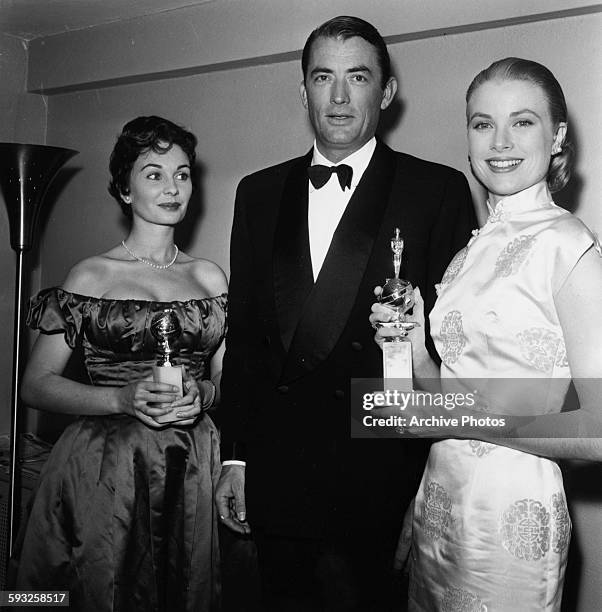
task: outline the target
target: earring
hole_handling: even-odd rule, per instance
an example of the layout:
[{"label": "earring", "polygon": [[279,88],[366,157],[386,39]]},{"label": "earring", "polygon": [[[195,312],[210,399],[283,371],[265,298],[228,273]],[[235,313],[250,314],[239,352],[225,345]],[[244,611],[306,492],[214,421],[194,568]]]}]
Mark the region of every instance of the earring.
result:
[{"label": "earring", "polygon": [[122,198],[124,202],[129,204],[131,199],[129,195],[123,195]]}]

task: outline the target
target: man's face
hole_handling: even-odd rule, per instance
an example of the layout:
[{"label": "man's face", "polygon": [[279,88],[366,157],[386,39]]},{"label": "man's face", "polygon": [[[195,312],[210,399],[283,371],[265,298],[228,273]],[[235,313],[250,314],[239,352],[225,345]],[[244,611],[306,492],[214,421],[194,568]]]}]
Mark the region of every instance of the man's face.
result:
[{"label": "man's face", "polygon": [[320,37],[312,44],[305,81],[300,86],[301,101],[308,112],[320,152],[332,162],[337,163],[359,149],[374,136],[381,111],[388,107],[394,97],[397,87],[395,79],[391,77],[382,90],[382,77],[375,48],[360,36],[343,40],[327,37]]}]

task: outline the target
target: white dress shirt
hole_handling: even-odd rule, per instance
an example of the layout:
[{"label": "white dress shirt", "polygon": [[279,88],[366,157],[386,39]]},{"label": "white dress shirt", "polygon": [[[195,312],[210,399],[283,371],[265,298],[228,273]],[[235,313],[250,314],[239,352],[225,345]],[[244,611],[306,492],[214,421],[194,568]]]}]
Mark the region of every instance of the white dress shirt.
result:
[{"label": "white dress shirt", "polygon": [[[328,182],[322,188],[316,189],[308,180],[308,219],[310,250],[314,281],[316,281],[325,259],[335,231],[354,191],[369,163],[376,147],[376,140],[374,137],[362,147],[338,163],[347,165],[354,169],[350,189],[342,190],[336,173],[332,174]],[[332,162],[322,155],[314,141],[312,165],[318,164],[328,166],[339,165]]]},{"label": "white dress shirt", "polygon": [[[328,181],[321,189],[315,189],[308,179],[308,220],[310,249],[314,281],[316,280],[322,267],[335,231],[354,191],[369,163],[376,147],[376,139],[373,137],[360,149],[339,162],[350,166],[353,170],[351,185],[350,189],[342,190],[337,176],[334,172]],[[322,155],[314,141],[312,165],[319,164],[328,166],[339,165],[332,162]],[[234,465],[245,466],[247,462],[238,460],[224,460],[222,466]]]}]

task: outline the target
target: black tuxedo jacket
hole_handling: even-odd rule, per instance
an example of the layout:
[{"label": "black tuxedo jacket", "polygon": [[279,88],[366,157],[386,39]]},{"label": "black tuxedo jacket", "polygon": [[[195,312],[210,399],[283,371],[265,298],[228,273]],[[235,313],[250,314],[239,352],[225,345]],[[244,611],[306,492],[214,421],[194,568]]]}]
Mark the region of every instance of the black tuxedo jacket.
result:
[{"label": "black tuxedo jacket", "polygon": [[392,273],[391,237],[398,226],[405,241],[401,277],[420,287],[428,313],[435,301],[435,288],[453,255],[466,244],[471,231],[477,224],[466,178],[459,171],[395,152],[380,142],[337,227],[320,274],[314,284],[309,250],[307,168],[311,162],[311,153],[245,177],[238,186],[231,242],[231,269],[226,346],[222,380],[222,401],[218,416],[222,434],[222,459],[246,459],[247,514],[251,525],[275,534],[306,537],[347,537],[362,533],[368,538],[383,538],[394,548],[405,506],[417,489],[427,449],[423,440],[350,439],[350,379],[382,376],[382,353],[375,343],[368,318],[374,298],[373,289]]}]

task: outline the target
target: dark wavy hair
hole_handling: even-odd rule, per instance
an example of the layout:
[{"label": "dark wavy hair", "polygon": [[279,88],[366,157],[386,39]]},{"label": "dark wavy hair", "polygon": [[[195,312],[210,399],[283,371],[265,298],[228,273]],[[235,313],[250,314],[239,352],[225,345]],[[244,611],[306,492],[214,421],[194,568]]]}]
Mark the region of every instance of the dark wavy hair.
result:
[{"label": "dark wavy hair", "polygon": [[[466,103],[468,103],[471,97],[478,87],[489,80],[520,80],[527,81],[541,88],[546,98],[552,122],[556,129],[561,122],[567,123],[567,106],[561,86],[550,70],[541,64],[530,60],[513,57],[508,57],[495,62],[478,74],[473,80],[466,93]],[[556,192],[563,188],[570,180],[573,156],[573,147],[567,134],[562,144],[562,151],[552,156],[550,162],[546,179],[551,192]]]},{"label": "dark wavy hair", "polygon": [[382,37],[373,25],[368,22],[357,17],[349,16],[338,16],[322,24],[311,33],[306,42],[302,54],[302,68],[304,80],[306,80],[309,61],[312,45],[319,37],[339,39],[344,41],[353,37],[360,37],[375,47],[378,63],[381,73],[381,88],[384,89],[391,75],[391,66],[390,59],[386,44]]},{"label": "dark wavy hair", "polygon": [[188,158],[192,176],[196,155],[195,150],[197,143],[196,137],[190,132],[168,120],[157,116],[142,116],[134,119],[125,124],[117,140],[110,157],[109,168],[111,176],[108,188],[110,195],[117,201],[125,215],[131,218],[131,207],[122,200],[122,195],[129,195],[129,186],[131,171],[135,162],[139,156],[151,150],[159,154],[166,153],[175,145],[179,145]]}]

